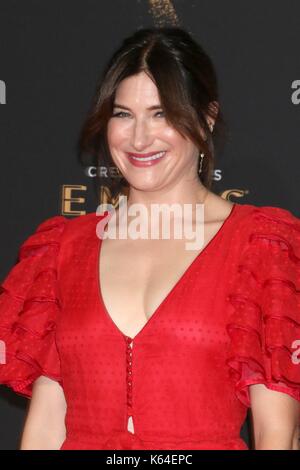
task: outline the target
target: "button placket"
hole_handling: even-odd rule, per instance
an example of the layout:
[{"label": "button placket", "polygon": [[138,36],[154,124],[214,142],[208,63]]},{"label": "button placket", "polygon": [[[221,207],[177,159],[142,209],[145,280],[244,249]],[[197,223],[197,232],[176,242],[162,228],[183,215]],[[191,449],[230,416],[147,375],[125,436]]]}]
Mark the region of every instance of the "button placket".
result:
[{"label": "button placket", "polygon": [[133,339],[127,336],[126,339],[126,357],[127,365],[126,369],[127,375],[126,373],[127,389],[127,430],[129,430],[129,423],[131,417],[131,423],[133,428],[132,413],[132,382],[133,378],[132,369],[132,357]]}]

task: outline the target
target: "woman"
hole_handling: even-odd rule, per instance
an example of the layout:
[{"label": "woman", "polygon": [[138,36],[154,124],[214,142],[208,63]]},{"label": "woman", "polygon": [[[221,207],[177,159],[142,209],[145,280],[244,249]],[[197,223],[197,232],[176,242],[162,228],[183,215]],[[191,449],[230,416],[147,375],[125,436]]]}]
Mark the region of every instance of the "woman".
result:
[{"label": "woman", "polygon": [[[99,156],[99,165],[115,163],[121,175],[121,180],[108,179],[113,197],[119,194],[122,186],[128,189],[127,208],[120,219],[115,218],[117,229],[134,223],[134,204],[144,209],[141,221],[146,224],[154,203],[192,207],[190,228],[203,230],[203,243],[196,249],[186,249],[187,237],[162,239],[130,237],[107,238],[108,214],[95,212],[72,220],[57,215],[43,222],[21,247],[19,261],[4,281],[1,299],[1,337],[6,343],[7,363],[0,366],[0,381],[31,400],[20,447],[26,449],[249,449],[239,435],[249,407],[252,413],[255,449],[297,449],[300,392],[300,367],[296,341],[300,339],[300,303],[300,220],[285,209],[232,203],[211,192],[214,148],[224,126],[220,108],[215,71],[209,57],[187,32],[178,28],[154,28],[139,31],[126,39],[105,70],[80,138],[81,150]],[[203,209],[203,221],[197,218],[197,206]]]}]

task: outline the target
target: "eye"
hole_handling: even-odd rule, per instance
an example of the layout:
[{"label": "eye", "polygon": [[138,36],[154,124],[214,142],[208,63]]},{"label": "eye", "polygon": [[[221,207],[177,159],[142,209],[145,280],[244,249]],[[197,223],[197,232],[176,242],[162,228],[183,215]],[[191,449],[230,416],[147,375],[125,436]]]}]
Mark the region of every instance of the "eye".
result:
[{"label": "eye", "polygon": [[[122,117],[127,115],[127,116],[130,114],[123,111],[120,112],[114,113],[113,112],[112,117]],[[164,117],[164,116],[164,112],[162,111],[158,111],[155,115],[156,117],[159,114],[163,115],[163,116],[160,117]]]},{"label": "eye", "polygon": [[121,115],[128,115],[128,113],[121,111],[123,112],[118,112],[113,114],[112,117],[121,117]]}]

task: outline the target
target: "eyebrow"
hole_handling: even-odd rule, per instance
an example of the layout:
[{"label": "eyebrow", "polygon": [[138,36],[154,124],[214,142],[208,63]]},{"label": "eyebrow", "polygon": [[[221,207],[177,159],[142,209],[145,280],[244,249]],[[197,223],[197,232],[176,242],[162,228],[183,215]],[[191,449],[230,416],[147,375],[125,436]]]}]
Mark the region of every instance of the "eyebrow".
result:
[{"label": "eyebrow", "polygon": [[[131,111],[131,109],[121,104],[115,103],[113,104],[113,108],[117,108],[124,109]],[[163,109],[162,108],[162,106],[160,105],[154,105],[147,108],[147,110]]]}]

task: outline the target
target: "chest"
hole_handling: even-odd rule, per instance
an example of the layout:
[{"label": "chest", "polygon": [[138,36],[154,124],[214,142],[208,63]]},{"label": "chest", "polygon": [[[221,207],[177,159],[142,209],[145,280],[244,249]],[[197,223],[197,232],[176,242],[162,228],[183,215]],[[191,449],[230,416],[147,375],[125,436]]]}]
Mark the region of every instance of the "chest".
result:
[{"label": "chest", "polygon": [[108,314],[120,330],[128,336],[133,337],[140,331],[168,297],[174,293],[186,275],[194,269],[196,263],[201,265],[202,257],[223,223],[217,223],[205,224],[203,235],[203,242],[200,248],[190,250],[186,249],[188,240],[127,240],[107,239],[101,241],[98,263],[99,275],[99,287],[102,299]]}]

